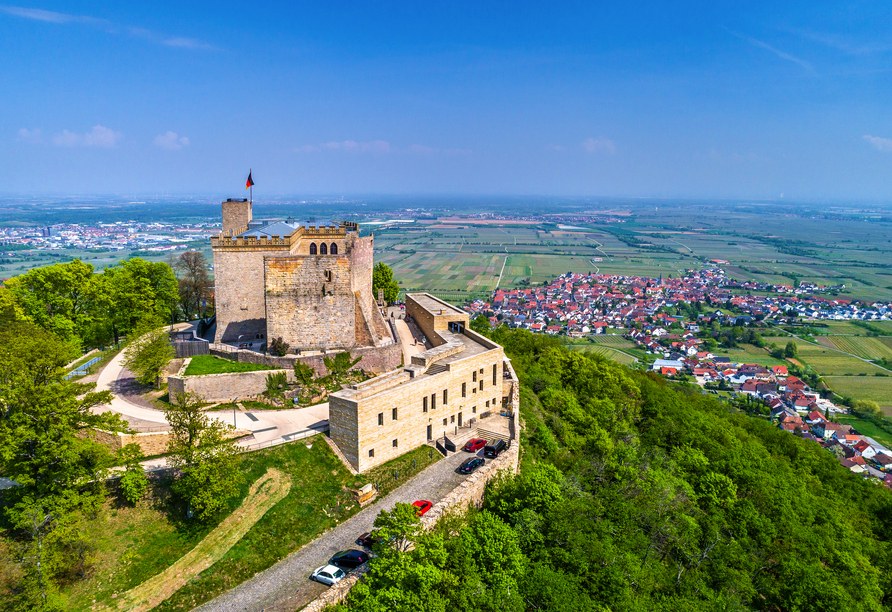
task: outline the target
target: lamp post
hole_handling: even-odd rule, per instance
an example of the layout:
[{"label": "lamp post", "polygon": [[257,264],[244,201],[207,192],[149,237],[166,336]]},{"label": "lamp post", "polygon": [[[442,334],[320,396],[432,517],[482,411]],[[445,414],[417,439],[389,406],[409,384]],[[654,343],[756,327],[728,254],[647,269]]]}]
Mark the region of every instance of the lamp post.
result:
[{"label": "lamp post", "polygon": [[233,426],[237,428],[236,421],[236,409],[239,398],[237,395],[233,400]]}]

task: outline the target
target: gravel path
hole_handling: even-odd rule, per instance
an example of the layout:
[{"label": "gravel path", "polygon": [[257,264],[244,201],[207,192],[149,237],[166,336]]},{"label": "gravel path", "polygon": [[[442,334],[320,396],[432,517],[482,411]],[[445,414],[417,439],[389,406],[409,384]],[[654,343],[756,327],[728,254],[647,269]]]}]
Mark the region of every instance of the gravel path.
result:
[{"label": "gravel path", "polygon": [[392,492],[385,498],[376,502],[266,570],[194,610],[202,612],[290,612],[300,609],[318,596],[328,587],[309,580],[309,575],[318,567],[325,564],[335,552],[356,547],[355,540],[361,533],[371,530],[375,518],[382,509],[390,509],[398,502],[410,503],[419,499],[425,499],[435,504],[467,477],[456,473],[457,466],[471,455],[459,452],[434,464]]}]

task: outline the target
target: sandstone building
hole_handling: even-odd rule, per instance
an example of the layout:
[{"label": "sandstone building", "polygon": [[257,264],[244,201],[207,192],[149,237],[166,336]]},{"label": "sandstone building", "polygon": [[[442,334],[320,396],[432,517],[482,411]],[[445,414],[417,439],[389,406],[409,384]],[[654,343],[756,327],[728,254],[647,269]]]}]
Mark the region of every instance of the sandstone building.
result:
[{"label": "sandstone building", "polygon": [[329,414],[331,438],[356,470],[363,472],[430,441],[453,432],[484,413],[502,407],[504,373],[507,367],[502,347],[468,328],[469,314],[427,294],[409,294],[406,298],[406,311],[435,346],[413,357],[407,366],[341,390],[329,397]]},{"label": "sandstone building", "polygon": [[360,237],[355,223],[276,221],[253,220],[251,201],[230,199],[222,203],[223,228],[221,234],[211,239],[214,260],[217,327],[215,342],[251,345],[258,348],[272,338],[281,337],[293,350],[320,349],[330,350],[393,345],[393,338],[372,297],[373,236]]}]

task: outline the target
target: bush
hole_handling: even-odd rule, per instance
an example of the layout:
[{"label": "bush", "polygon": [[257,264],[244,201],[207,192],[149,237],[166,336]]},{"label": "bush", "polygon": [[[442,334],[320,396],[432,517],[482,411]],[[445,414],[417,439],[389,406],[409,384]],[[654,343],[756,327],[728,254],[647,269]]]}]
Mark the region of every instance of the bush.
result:
[{"label": "bush", "polygon": [[281,337],[273,339],[269,342],[269,353],[275,356],[282,356],[286,355],[289,347],[289,344],[285,342]]},{"label": "bush", "polygon": [[297,381],[306,386],[310,385],[314,378],[314,370],[306,364],[299,361],[295,361],[294,366],[295,377]]},{"label": "bush", "polygon": [[120,458],[125,466],[125,471],[120,481],[121,490],[124,497],[131,505],[135,505],[144,495],[148,487],[149,482],[144,470],[140,463],[144,456],[138,444],[132,443],[123,447],[120,452]]},{"label": "bush", "polygon": [[266,379],[267,393],[271,396],[276,396],[281,394],[281,391],[287,388],[287,377],[285,372],[276,372],[267,375]]}]

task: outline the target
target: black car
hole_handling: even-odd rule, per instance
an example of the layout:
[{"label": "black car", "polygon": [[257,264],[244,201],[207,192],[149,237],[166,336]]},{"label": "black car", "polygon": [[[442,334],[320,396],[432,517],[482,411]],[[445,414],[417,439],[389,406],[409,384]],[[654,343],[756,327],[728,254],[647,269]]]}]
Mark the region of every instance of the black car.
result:
[{"label": "black car", "polygon": [[336,566],[343,569],[352,569],[357,567],[368,561],[370,557],[368,553],[354,549],[342,551],[337,553],[330,559],[329,564]]},{"label": "black car", "polygon": [[484,465],[485,461],[483,458],[477,457],[473,457],[466,460],[460,465],[458,469],[460,473],[465,474],[470,474],[474,472],[480,466]]},{"label": "black car", "polygon": [[483,453],[485,457],[490,458],[495,458],[499,456],[502,452],[508,448],[508,444],[502,440],[496,440],[493,444],[485,446]]}]

